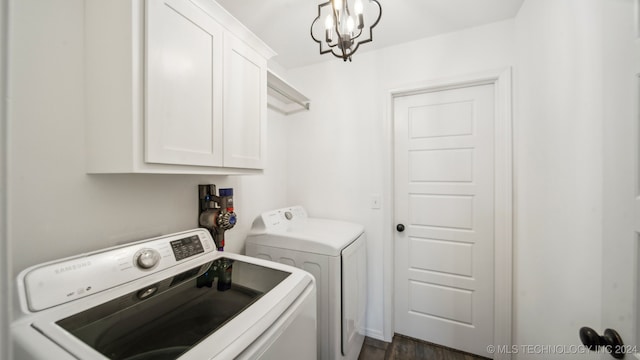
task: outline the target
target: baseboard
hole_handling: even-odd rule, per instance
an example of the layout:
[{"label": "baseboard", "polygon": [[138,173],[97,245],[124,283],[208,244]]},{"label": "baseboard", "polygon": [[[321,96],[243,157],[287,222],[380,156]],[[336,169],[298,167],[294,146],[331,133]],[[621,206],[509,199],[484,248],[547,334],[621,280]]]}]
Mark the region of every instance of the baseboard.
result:
[{"label": "baseboard", "polygon": [[366,330],[365,328],[365,336],[378,340],[386,342],[391,342],[384,339],[384,337],[383,332],[380,330],[367,328]]}]

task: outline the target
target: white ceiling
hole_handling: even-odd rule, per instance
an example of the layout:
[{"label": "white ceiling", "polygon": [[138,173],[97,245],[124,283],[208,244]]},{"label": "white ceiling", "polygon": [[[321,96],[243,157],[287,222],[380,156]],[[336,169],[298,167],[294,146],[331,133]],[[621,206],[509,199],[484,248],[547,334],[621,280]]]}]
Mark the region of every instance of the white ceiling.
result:
[{"label": "white ceiling", "polygon": [[[380,22],[373,31],[373,42],[362,45],[353,57],[355,62],[359,53],[393,45],[400,43],[507,19],[514,17],[524,0],[379,0],[382,7],[382,16]],[[216,0],[226,9],[256,34],[278,54],[273,60],[288,69],[323,61],[343,61],[329,54],[320,55],[318,45],[310,38],[310,25],[317,15],[317,5],[328,0]]]}]

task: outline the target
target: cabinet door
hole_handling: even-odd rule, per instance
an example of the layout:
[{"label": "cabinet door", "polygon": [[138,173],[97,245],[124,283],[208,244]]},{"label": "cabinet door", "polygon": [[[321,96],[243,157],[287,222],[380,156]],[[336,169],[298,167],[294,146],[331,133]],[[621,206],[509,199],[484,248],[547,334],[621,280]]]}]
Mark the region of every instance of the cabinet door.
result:
[{"label": "cabinet door", "polygon": [[223,28],[201,10],[188,1],[182,0],[147,0],[146,5],[146,74],[145,135],[145,162],[151,163],[210,166],[222,166],[222,92]]},{"label": "cabinet door", "polygon": [[265,140],[266,134],[267,87],[266,82],[266,60],[246,44],[228,32],[225,36],[225,67],[224,110],[224,167],[230,167],[262,169],[264,165],[266,146]]}]

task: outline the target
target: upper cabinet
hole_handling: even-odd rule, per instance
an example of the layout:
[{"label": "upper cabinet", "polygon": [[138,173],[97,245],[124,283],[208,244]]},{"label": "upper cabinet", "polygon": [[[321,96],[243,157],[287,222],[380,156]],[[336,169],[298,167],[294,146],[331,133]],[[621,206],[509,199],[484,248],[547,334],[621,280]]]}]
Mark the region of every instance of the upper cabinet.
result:
[{"label": "upper cabinet", "polygon": [[224,96],[224,120],[223,125],[225,137],[224,146],[224,158],[223,163],[227,166],[243,168],[262,168],[266,146],[264,136],[266,128],[267,104],[267,80],[266,75],[267,61],[257,52],[234,35],[227,33],[225,37],[225,52],[224,71],[225,75]]},{"label": "upper cabinet", "polygon": [[184,0],[147,1],[145,95],[146,95],[145,138],[145,161],[149,163],[162,164],[207,166],[223,166],[223,106],[222,102],[223,86],[223,43],[224,31],[221,25],[213,21],[201,10]]},{"label": "upper cabinet", "polygon": [[267,93],[266,62],[274,53],[215,2],[208,0],[110,0],[87,0],[86,5],[86,140],[88,173],[159,173],[234,174],[253,173],[264,167],[266,144],[266,125]]}]

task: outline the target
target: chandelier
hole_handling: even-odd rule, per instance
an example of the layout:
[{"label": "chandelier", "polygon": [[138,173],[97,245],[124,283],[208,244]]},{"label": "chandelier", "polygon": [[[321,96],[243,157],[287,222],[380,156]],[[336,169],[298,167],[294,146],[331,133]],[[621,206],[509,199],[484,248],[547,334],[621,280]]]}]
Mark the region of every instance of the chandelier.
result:
[{"label": "chandelier", "polygon": [[[318,15],[312,23],[310,32],[313,40],[319,44],[321,54],[331,53],[335,56],[341,58],[345,61],[352,61],[352,55],[356,52],[360,45],[372,41],[372,30],[378,23],[380,19],[382,11],[381,6],[377,0],[331,0],[318,5]],[[320,19],[324,19],[324,27],[315,25],[321,23]],[[363,2],[367,2],[367,7],[364,6]],[[370,20],[369,24],[364,24]]]}]

